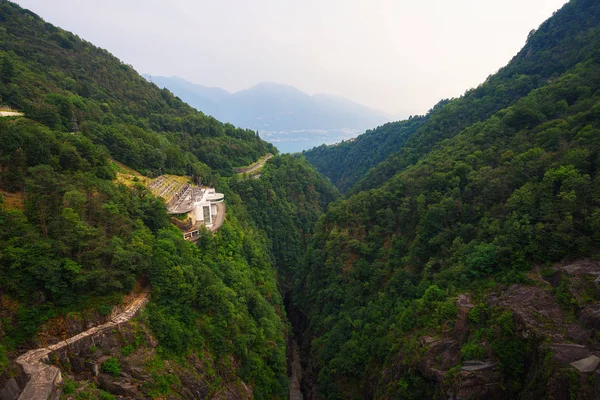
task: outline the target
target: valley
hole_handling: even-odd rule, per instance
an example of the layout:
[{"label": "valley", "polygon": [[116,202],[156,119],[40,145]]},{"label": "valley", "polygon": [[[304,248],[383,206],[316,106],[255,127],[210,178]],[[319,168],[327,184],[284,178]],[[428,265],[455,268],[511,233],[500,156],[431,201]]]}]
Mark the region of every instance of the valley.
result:
[{"label": "valley", "polygon": [[[10,1],[0,0],[0,99],[20,114],[0,117],[0,399],[290,399],[597,399],[600,387],[600,2],[589,0],[571,0],[527,36],[525,45],[506,65],[460,97],[440,100],[427,113],[396,122],[375,123],[354,139],[283,155],[267,135],[220,120],[151,82],[116,57]],[[266,84],[231,98],[251,98],[238,108],[244,112],[273,103],[270,91],[315,102],[292,88]],[[210,96],[229,96],[217,89]]]}]

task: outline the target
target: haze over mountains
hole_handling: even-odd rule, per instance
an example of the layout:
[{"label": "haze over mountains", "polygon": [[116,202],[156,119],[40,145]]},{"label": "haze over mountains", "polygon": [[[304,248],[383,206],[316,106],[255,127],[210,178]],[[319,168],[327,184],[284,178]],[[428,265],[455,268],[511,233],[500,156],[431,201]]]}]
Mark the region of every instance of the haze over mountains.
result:
[{"label": "haze over mountains", "polygon": [[248,89],[232,93],[220,88],[208,87],[193,83],[179,77],[168,77],[143,75],[157,85],[168,89],[184,101],[206,114],[239,127],[252,129],[258,131],[262,138],[273,143],[283,152],[297,152],[323,144],[332,144],[355,137],[366,130],[396,119],[383,111],[374,110],[346,98],[324,94],[309,95],[291,86],[275,83],[260,83]]}]

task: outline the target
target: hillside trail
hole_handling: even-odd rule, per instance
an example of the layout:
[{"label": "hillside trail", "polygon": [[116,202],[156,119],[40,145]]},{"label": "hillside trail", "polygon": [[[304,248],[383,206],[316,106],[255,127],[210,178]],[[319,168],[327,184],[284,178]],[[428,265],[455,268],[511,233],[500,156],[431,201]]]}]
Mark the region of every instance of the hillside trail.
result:
[{"label": "hillside trail", "polygon": [[114,313],[110,318],[109,322],[96,326],[60,342],[46,347],[42,347],[28,351],[17,358],[16,362],[21,365],[23,369],[30,379],[18,399],[21,400],[28,400],[48,398],[49,392],[55,390],[57,385],[62,382],[62,377],[59,369],[48,363],[48,355],[52,352],[59,350],[93,334],[109,329],[115,328],[120,324],[128,321],[148,302],[149,289],[146,289],[133,297],[132,301],[128,303],[122,311]]}]

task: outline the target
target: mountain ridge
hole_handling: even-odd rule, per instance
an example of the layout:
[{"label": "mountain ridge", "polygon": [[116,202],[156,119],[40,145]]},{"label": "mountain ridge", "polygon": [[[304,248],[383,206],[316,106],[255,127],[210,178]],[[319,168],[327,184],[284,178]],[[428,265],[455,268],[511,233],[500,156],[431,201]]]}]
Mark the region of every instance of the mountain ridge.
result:
[{"label": "mountain ridge", "polygon": [[[407,138],[403,127],[408,121],[398,121],[386,126],[385,132],[375,129],[366,133],[363,138],[339,147],[321,147],[305,151],[304,155],[323,173],[343,191],[351,193],[377,187],[402,169],[413,163],[433,148],[436,143],[453,136],[475,122],[484,120],[536,88],[545,84],[559,73],[563,73],[585,57],[600,51],[597,41],[598,5],[591,0],[577,0],[564,6],[529,35],[523,48],[503,67],[475,88],[471,88],[458,98],[442,100],[427,113],[428,121]],[[369,143],[381,135],[389,139],[394,136],[394,130],[404,132],[404,137],[385,149],[387,160],[383,161],[378,157],[372,157],[374,161],[370,161]],[[557,20],[570,21],[579,9],[588,9],[588,16],[584,18],[578,15],[581,25],[577,27],[565,23],[557,24]],[[343,162],[343,154],[349,151],[356,152],[357,156],[353,163]],[[560,51],[554,51],[559,45],[565,48]],[[332,175],[337,165],[343,166]],[[366,176],[357,177],[368,170]]]},{"label": "mountain ridge", "polygon": [[235,125],[259,131],[265,139],[279,145],[282,151],[296,152],[305,149],[312,144],[333,143],[355,136],[369,128],[380,125],[395,118],[389,114],[369,108],[354,101],[338,96],[319,93],[314,95],[310,95],[292,86],[273,82],[262,82],[245,89],[231,93],[223,89],[206,87],[178,77],[151,76],[146,74],[145,77],[158,85],[168,89],[188,103],[206,114]]}]

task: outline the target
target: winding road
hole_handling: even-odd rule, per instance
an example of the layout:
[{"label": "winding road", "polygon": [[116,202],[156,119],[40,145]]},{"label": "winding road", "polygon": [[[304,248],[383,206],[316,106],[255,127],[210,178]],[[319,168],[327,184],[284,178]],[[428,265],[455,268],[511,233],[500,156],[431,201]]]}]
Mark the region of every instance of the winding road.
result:
[{"label": "winding road", "polygon": [[265,156],[265,157],[254,165],[253,165],[249,167],[240,169],[239,171],[241,171],[238,173],[245,173],[250,175],[254,172],[262,167],[267,161],[273,157],[273,154],[269,153]]},{"label": "winding road", "polygon": [[117,313],[112,317],[110,322],[91,328],[68,339],[47,347],[40,348],[28,351],[16,359],[16,362],[22,366],[25,372],[30,378],[25,388],[18,398],[18,400],[33,400],[53,398],[56,393],[58,385],[62,382],[62,378],[60,369],[52,365],[48,364],[48,355],[52,352],[74,343],[86,337],[105,330],[113,328],[120,324],[129,321],[145,305],[148,300],[148,290],[140,293],[127,305],[123,311]]}]

